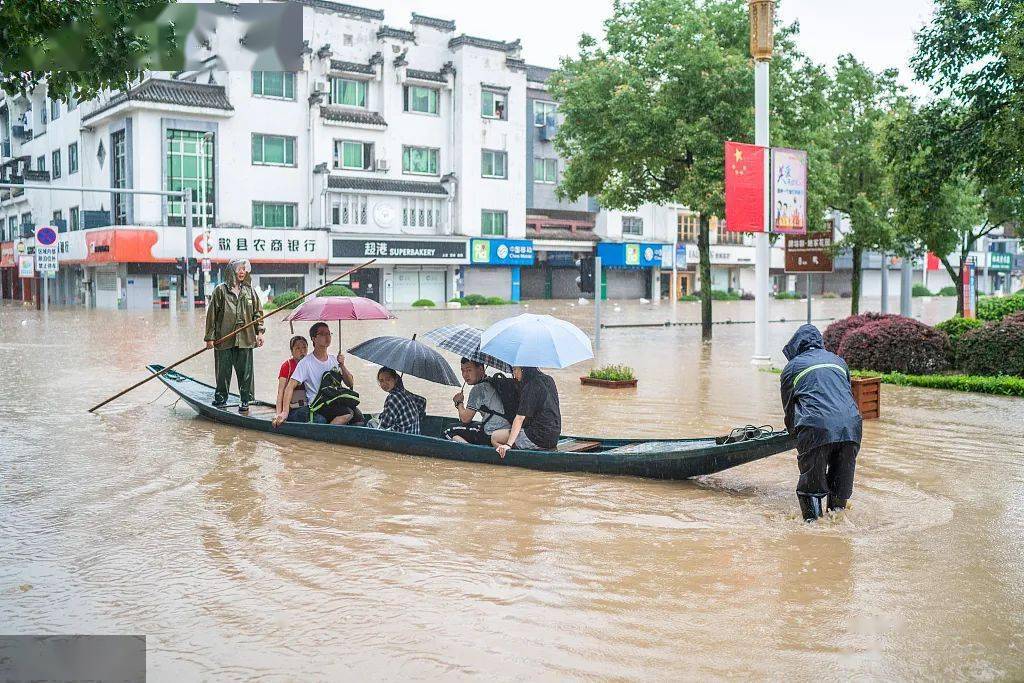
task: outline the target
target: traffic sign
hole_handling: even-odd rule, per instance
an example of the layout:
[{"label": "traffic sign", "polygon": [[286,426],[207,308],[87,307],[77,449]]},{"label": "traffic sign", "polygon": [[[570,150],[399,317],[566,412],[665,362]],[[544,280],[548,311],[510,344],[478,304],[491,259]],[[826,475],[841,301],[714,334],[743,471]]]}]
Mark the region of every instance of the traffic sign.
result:
[{"label": "traffic sign", "polygon": [[37,247],[42,246],[52,246],[56,244],[57,238],[57,229],[51,226],[40,226],[36,228],[35,236]]},{"label": "traffic sign", "polygon": [[57,229],[52,226],[38,226],[35,231],[36,243],[35,254],[36,268],[43,277],[52,277],[58,270],[59,266],[57,252]]}]

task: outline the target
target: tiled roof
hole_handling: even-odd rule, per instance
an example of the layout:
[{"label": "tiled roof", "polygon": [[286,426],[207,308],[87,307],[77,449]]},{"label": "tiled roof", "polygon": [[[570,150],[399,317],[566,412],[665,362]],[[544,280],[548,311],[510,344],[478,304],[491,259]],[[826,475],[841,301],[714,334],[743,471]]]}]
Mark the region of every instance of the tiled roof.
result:
[{"label": "tiled roof", "polygon": [[406,76],[411,79],[424,80],[445,83],[447,82],[446,76],[441,71],[429,71],[414,69],[406,69]]},{"label": "tiled roof", "polygon": [[332,71],[337,71],[375,75],[376,71],[374,65],[367,63],[359,63],[332,59],[330,63],[330,67]]},{"label": "tiled roof", "polygon": [[447,196],[447,193],[439,182],[410,181],[371,177],[360,178],[348,176],[342,176],[330,175],[328,182],[328,188],[394,193],[421,194]]},{"label": "tiled roof", "polygon": [[476,37],[463,34],[450,40],[448,44],[449,48],[453,48],[465,45],[486,49],[495,50],[505,52],[514,52],[520,49],[522,43],[518,39],[512,42],[499,41]]},{"label": "tiled roof", "polygon": [[510,57],[506,57],[506,65],[509,69],[513,70],[517,70],[526,71],[527,67],[524,59]]},{"label": "tiled roof", "polygon": [[419,24],[445,31],[454,31],[456,26],[455,21],[436,18],[418,14],[413,11],[411,22],[413,24]]},{"label": "tiled roof", "polygon": [[526,64],[527,80],[542,83],[546,83],[550,77],[557,69],[538,66]]},{"label": "tiled roof", "polygon": [[538,231],[531,229],[527,229],[525,236],[527,239],[542,240],[565,240],[591,243],[595,243],[599,241],[598,237],[591,231],[579,230],[573,231],[566,228],[551,228],[545,227]]},{"label": "tiled roof", "polygon": [[234,110],[228,99],[223,86],[162,79],[149,79],[127,91],[117,94],[102,107],[82,117],[83,122],[105,111],[128,101],[140,101],[208,109]]},{"label": "tiled roof", "polygon": [[355,123],[369,125],[386,126],[387,124],[385,120],[379,112],[348,108],[344,107],[320,106],[320,112],[322,117],[328,120]]},{"label": "tiled roof", "polygon": [[553,220],[576,221],[593,223],[596,219],[596,212],[573,210],[559,209],[528,208],[526,212],[528,219],[533,217],[542,218],[547,218]]},{"label": "tiled roof", "polygon": [[387,38],[394,38],[407,41],[415,41],[415,34],[411,31],[385,26],[383,26],[378,30],[376,35],[378,39]]},{"label": "tiled roof", "polygon": [[302,4],[316,8],[336,12],[342,14],[369,20],[384,20],[384,11],[365,8],[343,3],[335,2],[328,0],[299,0]]}]

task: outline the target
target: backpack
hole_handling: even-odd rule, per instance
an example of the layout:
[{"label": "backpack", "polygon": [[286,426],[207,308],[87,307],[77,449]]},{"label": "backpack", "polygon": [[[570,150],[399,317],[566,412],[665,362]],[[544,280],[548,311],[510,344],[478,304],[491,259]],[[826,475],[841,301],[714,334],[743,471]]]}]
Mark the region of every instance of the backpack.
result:
[{"label": "backpack", "polygon": [[359,394],[345,385],[340,370],[336,368],[332,368],[324,373],[317,393],[313,400],[309,401],[309,419],[312,423],[314,413],[321,410],[328,405],[336,405],[354,408],[359,405]]},{"label": "backpack", "polygon": [[499,414],[511,424],[517,413],[520,397],[520,391],[518,383],[512,378],[507,376],[500,372],[496,372],[491,376],[486,376],[480,381],[490,384],[496,391],[502,403],[504,413],[496,413],[486,406],[482,406],[478,409],[487,416],[483,421],[483,425],[493,416]]}]

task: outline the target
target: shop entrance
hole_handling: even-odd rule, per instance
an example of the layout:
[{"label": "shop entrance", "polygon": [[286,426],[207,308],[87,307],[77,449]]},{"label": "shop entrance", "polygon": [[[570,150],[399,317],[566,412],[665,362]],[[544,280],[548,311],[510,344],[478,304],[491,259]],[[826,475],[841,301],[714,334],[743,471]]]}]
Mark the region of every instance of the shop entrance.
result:
[{"label": "shop entrance", "polygon": [[428,299],[439,305],[443,305],[446,300],[446,287],[445,278],[446,272],[442,270],[405,270],[396,268],[394,272],[394,303],[398,305],[408,305],[420,299]]},{"label": "shop entrance", "polygon": [[349,281],[348,286],[354,291],[357,296],[365,297],[377,302],[381,302],[380,290],[381,272],[380,268],[368,268],[357,271],[349,276]]}]

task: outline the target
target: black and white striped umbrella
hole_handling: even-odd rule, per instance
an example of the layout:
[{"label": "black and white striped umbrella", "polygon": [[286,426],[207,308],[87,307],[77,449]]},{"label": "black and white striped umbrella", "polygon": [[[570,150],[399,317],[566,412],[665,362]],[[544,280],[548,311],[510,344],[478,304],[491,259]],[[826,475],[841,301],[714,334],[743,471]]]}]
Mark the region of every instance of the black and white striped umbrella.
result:
[{"label": "black and white striped umbrella", "polygon": [[422,338],[432,341],[439,347],[458,355],[505,372],[511,372],[511,365],[490,355],[480,352],[481,330],[463,323],[457,323],[439,327],[424,334]]}]

